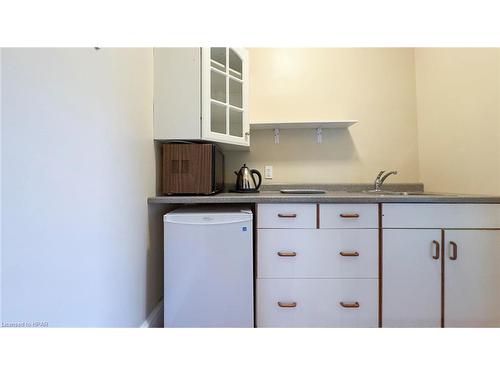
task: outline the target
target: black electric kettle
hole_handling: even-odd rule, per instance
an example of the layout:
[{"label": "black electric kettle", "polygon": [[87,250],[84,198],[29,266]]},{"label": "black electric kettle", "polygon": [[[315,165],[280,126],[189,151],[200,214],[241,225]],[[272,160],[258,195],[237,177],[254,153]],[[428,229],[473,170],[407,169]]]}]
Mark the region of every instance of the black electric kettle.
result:
[{"label": "black electric kettle", "polygon": [[[243,192],[241,193],[250,192],[257,192],[260,186],[262,181],[262,177],[259,171],[254,169],[249,169],[245,164],[240,168],[239,172],[234,172],[237,176],[235,192]],[[258,184],[255,180],[254,175],[258,175]]]}]

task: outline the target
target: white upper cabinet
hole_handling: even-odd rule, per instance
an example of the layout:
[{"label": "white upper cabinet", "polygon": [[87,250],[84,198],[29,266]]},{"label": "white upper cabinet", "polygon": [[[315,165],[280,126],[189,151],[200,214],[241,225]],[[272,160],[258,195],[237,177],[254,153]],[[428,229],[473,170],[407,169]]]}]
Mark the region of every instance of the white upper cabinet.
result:
[{"label": "white upper cabinet", "polygon": [[154,138],[158,140],[201,140],[219,143],[230,148],[248,148],[250,144],[249,135],[248,105],[249,85],[248,53],[245,49],[228,47],[214,47],[210,48],[158,48],[154,50]]},{"label": "white upper cabinet", "polygon": [[249,146],[248,95],[248,55],[246,50],[239,48],[212,47],[202,49],[202,73],[202,87],[202,138],[206,140],[245,146]]}]

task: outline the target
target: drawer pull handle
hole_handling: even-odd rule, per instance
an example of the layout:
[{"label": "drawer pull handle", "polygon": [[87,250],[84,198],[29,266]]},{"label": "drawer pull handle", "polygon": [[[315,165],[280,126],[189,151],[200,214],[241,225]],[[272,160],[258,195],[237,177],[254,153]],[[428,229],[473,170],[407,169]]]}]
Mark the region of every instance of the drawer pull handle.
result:
[{"label": "drawer pull handle", "polygon": [[293,213],[278,213],[277,217],[278,216],[280,218],[296,218],[297,216],[297,214]]},{"label": "drawer pull handle", "polygon": [[281,251],[277,252],[278,256],[283,257],[295,257],[297,255],[296,252],[292,251]]},{"label": "drawer pull handle", "polygon": [[431,257],[435,260],[438,260],[440,257],[440,245],[438,241],[433,240],[432,242],[435,247],[435,254]]},{"label": "drawer pull handle", "polygon": [[359,308],[360,306],[361,305],[357,302],[351,303],[340,302],[340,305],[345,308]]},{"label": "drawer pull handle", "polygon": [[295,308],[297,305],[297,303],[295,302],[277,302],[278,306],[282,308]]},{"label": "drawer pull handle", "polygon": [[339,255],[346,257],[357,257],[359,256],[359,252],[355,251],[347,251],[349,252],[344,251],[340,251]]},{"label": "drawer pull handle", "polygon": [[457,260],[458,256],[457,252],[458,248],[458,246],[454,241],[450,241],[451,251],[451,255],[449,257],[450,260]]},{"label": "drawer pull handle", "polygon": [[359,218],[360,216],[359,214],[355,213],[341,213],[340,216],[342,218]]}]

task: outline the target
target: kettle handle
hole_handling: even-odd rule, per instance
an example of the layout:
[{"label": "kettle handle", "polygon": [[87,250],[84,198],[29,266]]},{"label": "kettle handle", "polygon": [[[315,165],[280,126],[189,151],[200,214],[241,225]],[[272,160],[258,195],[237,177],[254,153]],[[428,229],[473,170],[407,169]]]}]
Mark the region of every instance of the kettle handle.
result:
[{"label": "kettle handle", "polygon": [[259,181],[255,188],[256,190],[259,189],[260,185],[261,185],[262,179],[261,173],[257,170],[255,169],[253,169],[250,171],[252,175],[255,174],[259,177]]}]

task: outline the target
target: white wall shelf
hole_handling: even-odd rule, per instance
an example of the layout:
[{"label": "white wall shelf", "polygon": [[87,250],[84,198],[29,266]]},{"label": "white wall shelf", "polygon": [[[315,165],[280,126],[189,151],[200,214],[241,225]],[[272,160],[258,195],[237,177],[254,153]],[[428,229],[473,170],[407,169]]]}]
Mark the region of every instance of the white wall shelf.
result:
[{"label": "white wall shelf", "polygon": [[315,129],[317,143],[322,143],[322,129],[345,129],[357,123],[357,120],[345,120],[343,121],[316,121],[294,122],[267,122],[251,123],[250,126],[251,131],[258,130],[274,130],[275,144],[279,144],[280,129]]}]

